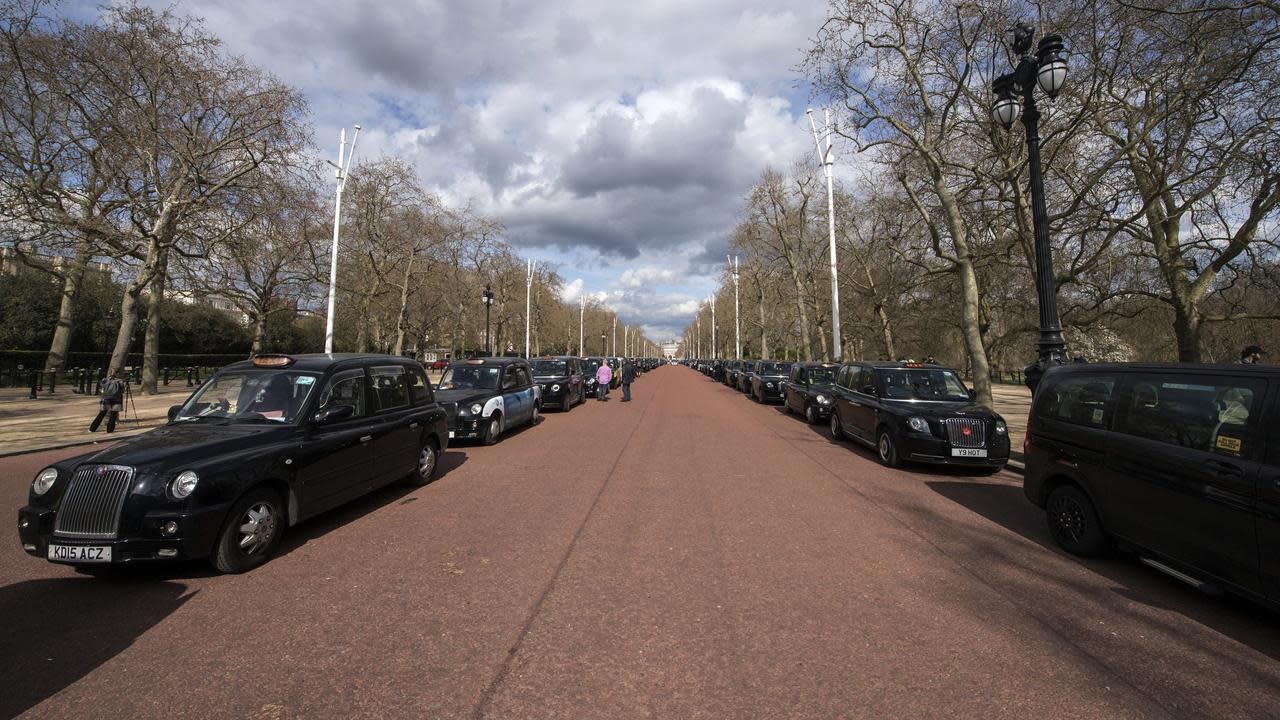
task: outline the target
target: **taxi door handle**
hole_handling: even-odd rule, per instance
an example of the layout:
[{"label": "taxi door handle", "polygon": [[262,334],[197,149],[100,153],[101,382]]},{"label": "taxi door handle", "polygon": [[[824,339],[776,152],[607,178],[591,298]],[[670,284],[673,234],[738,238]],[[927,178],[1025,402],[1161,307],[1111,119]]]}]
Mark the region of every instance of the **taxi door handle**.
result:
[{"label": "taxi door handle", "polygon": [[363,436],[358,440],[362,443],[366,443],[370,442],[373,438],[373,436],[371,435],[365,435],[367,436]]},{"label": "taxi door handle", "polygon": [[409,424],[410,429],[415,429],[419,427],[419,422],[415,421]]}]

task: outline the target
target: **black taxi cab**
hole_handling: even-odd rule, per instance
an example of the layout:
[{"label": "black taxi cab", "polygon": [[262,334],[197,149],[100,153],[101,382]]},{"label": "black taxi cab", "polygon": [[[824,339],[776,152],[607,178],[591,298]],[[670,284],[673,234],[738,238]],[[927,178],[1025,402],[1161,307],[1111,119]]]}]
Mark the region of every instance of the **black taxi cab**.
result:
[{"label": "black taxi cab", "polygon": [[874,448],[882,464],[895,468],[905,461],[973,467],[994,473],[1008,462],[1010,447],[1006,422],[997,413],[973,402],[973,395],[953,369],[930,364],[907,362],[857,362],[841,365],[834,384],[830,428],[834,440],[851,438]]},{"label": "black taxi cab", "polygon": [[583,377],[581,360],[574,356],[546,356],[531,360],[530,364],[535,382],[541,385],[542,408],[554,407],[567,412],[575,405],[586,401],[586,387]]},{"label": "black taxi cab", "polygon": [[460,439],[477,439],[486,444],[495,444],[507,430],[540,422],[541,402],[541,385],[534,381],[532,369],[527,361],[521,358],[484,357],[451,363],[439,380],[436,394],[438,401],[454,411],[448,437]]},{"label": "black taxi cab", "polygon": [[793,363],[765,360],[761,360],[754,363],[748,391],[754,400],[761,403],[765,403],[783,400],[783,384],[789,376]]},{"label": "black taxi cab", "polygon": [[287,527],[397,480],[423,485],[431,480],[448,442],[446,411],[435,402],[431,385],[420,363],[405,358],[376,355],[317,354],[264,356],[226,366],[209,378],[182,404],[170,408],[168,424],[108,448],[55,463],[37,473],[18,519],[20,540],[27,553],[93,573],[128,564],[209,557],[220,572],[246,572],[269,558]]},{"label": "black taxi cab", "polygon": [[833,387],[836,373],[840,366],[836,363],[812,362],[800,362],[792,365],[789,377],[783,384],[783,405],[786,412],[801,414],[810,425],[829,420],[833,400]]}]

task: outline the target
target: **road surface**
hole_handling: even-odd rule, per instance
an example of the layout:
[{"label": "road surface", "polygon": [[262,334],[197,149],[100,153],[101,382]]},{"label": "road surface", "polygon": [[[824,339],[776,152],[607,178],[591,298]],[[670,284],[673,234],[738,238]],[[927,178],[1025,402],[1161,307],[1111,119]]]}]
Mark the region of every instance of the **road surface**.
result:
[{"label": "road surface", "polygon": [[[487,447],[454,447],[443,458],[441,479],[421,489],[390,488],[292,530],[278,558],[245,576],[215,576],[202,563],[99,582],[23,554],[13,529],[0,546],[0,678],[0,717],[103,718],[1143,718],[1280,717],[1280,623],[1275,615],[1238,600],[1208,597],[1123,557],[1086,562],[1057,551],[1012,472],[984,478],[922,469],[885,470],[866,452],[681,367],[662,367],[637,381],[632,404],[590,402]],[[67,450],[0,460],[0,499],[13,519],[34,473]]]}]

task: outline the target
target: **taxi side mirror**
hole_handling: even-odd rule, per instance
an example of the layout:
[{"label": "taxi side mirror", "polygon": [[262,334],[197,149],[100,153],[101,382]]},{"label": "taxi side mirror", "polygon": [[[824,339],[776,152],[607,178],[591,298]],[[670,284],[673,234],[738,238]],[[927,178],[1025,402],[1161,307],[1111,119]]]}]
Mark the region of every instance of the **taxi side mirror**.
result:
[{"label": "taxi side mirror", "polygon": [[183,406],[181,405],[174,405],[169,407],[167,413],[167,417],[169,422],[173,422],[178,413],[180,412]]},{"label": "taxi side mirror", "polygon": [[338,422],[352,417],[355,413],[355,406],[348,404],[337,404],[325,407],[319,410],[312,418],[312,422],[317,425],[323,425]]},{"label": "taxi side mirror", "polygon": [[968,390],[968,395],[971,401],[972,400],[976,400],[977,395],[976,394],[976,390],[971,388],[969,389]]},{"label": "taxi side mirror", "polygon": [[862,389],[862,393],[869,395],[876,395],[876,393],[874,385],[865,385]]}]

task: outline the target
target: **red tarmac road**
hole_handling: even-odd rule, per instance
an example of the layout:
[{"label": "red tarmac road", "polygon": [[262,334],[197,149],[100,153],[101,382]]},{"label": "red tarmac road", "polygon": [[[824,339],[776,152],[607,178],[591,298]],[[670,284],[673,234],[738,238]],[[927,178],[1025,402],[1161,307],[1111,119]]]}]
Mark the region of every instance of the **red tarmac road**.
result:
[{"label": "red tarmac road", "polygon": [[[1122,557],[1084,562],[1052,547],[1039,512],[1023,499],[1017,475],[986,477],[881,468],[866,452],[680,367],[667,367],[640,378],[631,404],[591,402],[507,437],[497,446],[451,448],[438,481],[420,490],[388,489],[291,531],[278,558],[245,576],[215,576],[200,564],[97,581],[22,554],[14,530],[0,544],[0,715],[60,718],[1011,718],[1280,717],[1280,617],[1241,601],[1208,597]],[[35,472],[67,451],[0,460],[0,499],[12,519]]]}]

